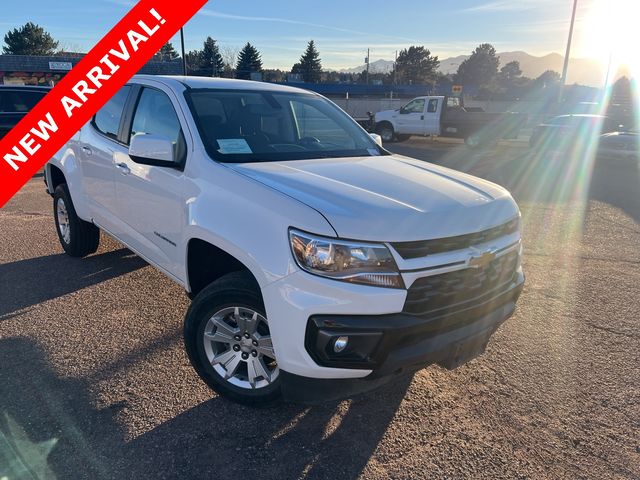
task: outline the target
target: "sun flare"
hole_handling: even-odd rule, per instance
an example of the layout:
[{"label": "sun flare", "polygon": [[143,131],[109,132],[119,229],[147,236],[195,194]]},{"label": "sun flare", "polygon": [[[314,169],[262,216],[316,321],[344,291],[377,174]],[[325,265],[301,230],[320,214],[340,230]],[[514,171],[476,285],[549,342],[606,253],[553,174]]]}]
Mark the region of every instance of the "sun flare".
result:
[{"label": "sun flare", "polygon": [[632,75],[637,76],[640,72],[640,56],[637,49],[640,44],[640,29],[637,24],[640,17],[640,0],[595,0],[588,10],[582,32],[583,51],[591,57],[599,60],[604,64],[611,62],[612,71],[626,70]]}]

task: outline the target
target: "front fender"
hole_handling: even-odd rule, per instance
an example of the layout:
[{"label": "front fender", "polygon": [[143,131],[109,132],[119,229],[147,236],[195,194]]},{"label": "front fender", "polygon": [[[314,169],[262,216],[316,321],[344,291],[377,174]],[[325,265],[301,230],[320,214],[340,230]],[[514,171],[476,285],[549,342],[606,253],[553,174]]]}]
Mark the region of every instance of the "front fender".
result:
[{"label": "front fender", "polygon": [[251,271],[261,288],[298,270],[293,258],[289,244],[288,230],[292,227],[325,236],[336,236],[335,232],[326,219],[314,209],[294,199],[226,167],[214,164],[200,171],[193,177],[191,185],[192,191],[186,201],[187,226],[183,240],[185,247],[185,265],[187,265],[187,246],[189,241],[195,238],[206,241],[233,256]]},{"label": "front fender", "polygon": [[375,114],[375,120],[376,124],[380,123],[381,122],[386,122],[384,121],[391,123],[394,128],[395,128],[395,118],[394,118],[397,112],[394,110],[385,110],[387,111],[382,111]]}]

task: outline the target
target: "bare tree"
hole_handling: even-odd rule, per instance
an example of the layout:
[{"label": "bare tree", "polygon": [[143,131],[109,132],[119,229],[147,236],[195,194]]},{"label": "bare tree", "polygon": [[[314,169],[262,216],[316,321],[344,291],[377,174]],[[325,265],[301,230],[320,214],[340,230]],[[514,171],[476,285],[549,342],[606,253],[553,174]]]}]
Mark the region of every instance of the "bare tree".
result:
[{"label": "bare tree", "polygon": [[57,52],[55,52],[54,56],[78,57],[82,56],[86,53],[81,45],[77,43],[62,41],[60,40]]},{"label": "bare tree", "polygon": [[222,57],[224,65],[225,76],[232,77],[234,72],[237,61],[241,48],[237,46],[231,45],[219,45],[219,51]]}]

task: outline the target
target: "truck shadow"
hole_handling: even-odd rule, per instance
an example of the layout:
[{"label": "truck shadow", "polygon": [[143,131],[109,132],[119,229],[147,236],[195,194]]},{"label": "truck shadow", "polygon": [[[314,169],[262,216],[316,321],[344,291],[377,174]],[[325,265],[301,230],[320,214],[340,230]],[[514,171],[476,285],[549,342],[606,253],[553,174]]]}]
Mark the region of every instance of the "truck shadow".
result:
[{"label": "truck shadow", "polygon": [[[0,478],[22,478],[30,473],[40,478],[76,479],[129,478],[242,478],[250,475],[265,479],[308,478],[339,478],[350,479],[358,477],[376,449],[407,391],[412,378],[405,377],[367,397],[315,407],[284,404],[269,408],[251,409],[215,397],[184,412],[130,441],[126,440],[126,429],[118,422],[128,405],[125,400],[98,410],[88,392],[96,379],[118,374],[149,352],[136,352],[89,377],[81,379],[60,379],[52,369],[37,344],[22,338],[0,339]],[[149,348],[162,350],[179,339],[177,334],[160,340]]]},{"label": "truck shadow", "polygon": [[90,256],[83,259],[74,259],[64,254],[50,255],[22,260],[0,265],[0,321],[8,318],[18,311],[38,304],[140,269],[147,265],[145,261],[124,247],[120,249]]}]

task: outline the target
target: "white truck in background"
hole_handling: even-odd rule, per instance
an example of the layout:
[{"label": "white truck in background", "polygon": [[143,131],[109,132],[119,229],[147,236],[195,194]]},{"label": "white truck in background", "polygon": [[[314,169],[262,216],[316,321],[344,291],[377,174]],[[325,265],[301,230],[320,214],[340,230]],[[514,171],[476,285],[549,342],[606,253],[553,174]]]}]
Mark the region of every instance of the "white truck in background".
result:
[{"label": "white truck in background", "polygon": [[502,139],[517,138],[519,132],[527,121],[527,115],[515,113],[489,113],[477,108],[465,107],[462,97],[440,96],[418,96],[408,102],[404,99],[341,98],[332,100],[368,130],[379,134],[385,142],[404,141],[414,135],[450,137],[464,139],[467,145],[474,146]]}]

